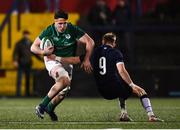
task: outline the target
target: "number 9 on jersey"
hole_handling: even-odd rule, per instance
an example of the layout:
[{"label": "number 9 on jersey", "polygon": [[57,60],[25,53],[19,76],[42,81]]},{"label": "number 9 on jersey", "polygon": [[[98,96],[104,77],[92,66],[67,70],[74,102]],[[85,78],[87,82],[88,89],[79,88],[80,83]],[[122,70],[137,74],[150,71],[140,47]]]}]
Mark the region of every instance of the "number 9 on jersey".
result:
[{"label": "number 9 on jersey", "polygon": [[99,62],[99,68],[102,69],[98,72],[102,75],[105,75],[106,73],[106,58],[104,57],[100,57]]}]

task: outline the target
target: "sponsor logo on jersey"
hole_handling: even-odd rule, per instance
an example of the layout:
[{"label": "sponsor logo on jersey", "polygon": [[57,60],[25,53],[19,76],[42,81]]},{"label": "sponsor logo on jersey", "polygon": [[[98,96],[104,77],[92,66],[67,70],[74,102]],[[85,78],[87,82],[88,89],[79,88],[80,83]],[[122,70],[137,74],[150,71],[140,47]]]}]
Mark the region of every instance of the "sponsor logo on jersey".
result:
[{"label": "sponsor logo on jersey", "polygon": [[68,39],[72,38],[71,37],[70,34],[65,34],[65,38]]}]

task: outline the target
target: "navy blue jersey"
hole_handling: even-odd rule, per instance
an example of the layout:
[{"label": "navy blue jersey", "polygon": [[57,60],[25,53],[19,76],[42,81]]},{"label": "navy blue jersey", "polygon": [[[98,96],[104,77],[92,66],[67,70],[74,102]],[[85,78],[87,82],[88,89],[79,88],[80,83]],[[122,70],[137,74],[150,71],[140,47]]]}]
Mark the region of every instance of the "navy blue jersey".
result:
[{"label": "navy blue jersey", "polygon": [[118,50],[111,47],[107,45],[101,45],[101,46],[95,49],[93,53],[92,60],[92,64],[95,77],[97,84],[103,84],[110,80],[108,79],[112,79],[114,80],[119,79],[119,76],[118,71],[116,65],[117,63],[122,62],[123,62],[123,58],[122,53]]},{"label": "navy blue jersey", "polygon": [[91,59],[91,65],[92,63],[94,77],[96,81],[98,88],[98,89],[103,97],[107,99],[113,99],[119,97],[128,98],[131,92],[131,88],[123,81],[118,72],[116,64],[119,63],[123,63],[123,57],[122,53],[118,50],[107,45],[101,45],[101,46],[96,48],[93,53]]}]

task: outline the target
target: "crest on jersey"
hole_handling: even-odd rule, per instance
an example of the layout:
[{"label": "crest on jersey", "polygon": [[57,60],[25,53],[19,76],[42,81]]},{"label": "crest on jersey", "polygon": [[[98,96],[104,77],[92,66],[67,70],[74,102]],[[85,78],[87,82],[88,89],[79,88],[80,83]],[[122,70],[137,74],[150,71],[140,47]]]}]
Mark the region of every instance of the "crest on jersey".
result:
[{"label": "crest on jersey", "polygon": [[66,34],[65,37],[66,39],[70,39],[71,38],[70,34]]}]

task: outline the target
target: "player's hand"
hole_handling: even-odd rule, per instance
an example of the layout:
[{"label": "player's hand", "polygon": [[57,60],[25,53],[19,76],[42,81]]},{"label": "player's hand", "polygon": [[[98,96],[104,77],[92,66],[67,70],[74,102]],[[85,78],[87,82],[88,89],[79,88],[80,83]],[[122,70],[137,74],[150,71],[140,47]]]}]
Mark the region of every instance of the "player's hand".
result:
[{"label": "player's hand", "polygon": [[48,47],[43,50],[43,54],[44,56],[48,56],[52,54],[54,50],[54,47],[50,46],[52,47]]},{"label": "player's hand", "polygon": [[52,55],[48,55],[47,58],[50,60],[55,60],[56,59],[56,55],[54,54],[50,54]]},{"label": "player's hand", "polygon": [[84,60],[81,65],[81,69],[82,67],[87,73],[91,73],[92,71],[93,70],[89,60]]},{"label": "player's hand", "polygon": [[133,92],[134,93],[136,94],[140,97],[144,95],[147,94],[144,89],[143,89],[137,85],[135,83],[133,87],[132,86]]}]

